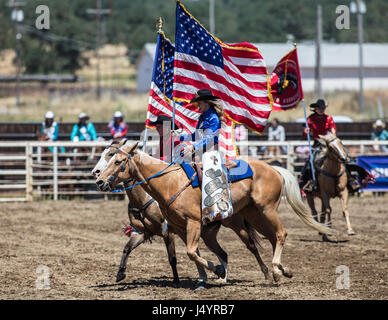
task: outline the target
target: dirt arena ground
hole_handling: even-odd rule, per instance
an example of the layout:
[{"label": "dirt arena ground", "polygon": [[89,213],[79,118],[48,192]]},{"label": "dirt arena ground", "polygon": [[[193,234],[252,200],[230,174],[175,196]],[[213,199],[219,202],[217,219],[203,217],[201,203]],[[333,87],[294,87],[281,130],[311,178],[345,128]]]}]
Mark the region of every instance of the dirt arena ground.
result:
[{"label": "dirt arena ground", "polygon": [[[339,200],[333,200],[333,226],[341,232],[337,243],[323,242],[317,232],[304,225],[285,202],[281,204],[279,216],[288,233],[288,237],[281,261],[294,272],[294,278],[288,279],[283,277],[278,286],[266,282],[255,259],[240,241],[235,234],[224,228],[219,232],[219,241],[229,255],[228,284],[217,283],[215,275],[209,274],[209,289],[192,291],[197,276],[195,266],[188,258],[182,241],[177,239],[178,270],[181,280],[181,287],[175,288],[171,285],[172,275],[162,239],[156,237],[152,243],[143,244],[133,251],[129,258],[126,279],[117,284],[115,279],[126,238],[121,232],[122,222],[127,222],[126,201],[88,200],[0,204],[0,299],[124,299],[129,300],[178,299],[235,299],[239,300],[282,299],[388,299],[388,289],[387,264],[388,260],[387,241],[387,228],[388,196],[380,198],[352,198],[350,202],[351,220],[357,235],[351,237],[347,236],[344,221],[340,212]],[[338,266],[349,267],[350,289],[338,289],[336,285],[341,274],[335,272]],[[39,283],[39,265],[48,266],[50,290],[38,290],[35,284]],[[266,264],[270,266],[272,255],[269,242],[265,240],[262,256]],[[201,244],[201,255],[217,263],[216,257]]]}]

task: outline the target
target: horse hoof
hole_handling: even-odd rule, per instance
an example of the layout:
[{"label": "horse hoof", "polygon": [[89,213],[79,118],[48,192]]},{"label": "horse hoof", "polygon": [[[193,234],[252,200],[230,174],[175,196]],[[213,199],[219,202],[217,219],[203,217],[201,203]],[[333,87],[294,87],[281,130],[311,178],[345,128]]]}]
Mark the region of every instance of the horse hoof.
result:
[{"label": "horse hoof", "polygon": [[203,290],[201,289],[206,289],[207,287],[207,285],[205,281],[198,281],[195,286],[194,291]]},{"label": "horse hoof", "polygon": [[227,277],[226,276],[223,278],[219,278],[214,281],[221,284],[223,284],[227,283]]},{"label": "horse hoof", "polygon": [[330,241],[326,234],[323,234],[322,237],[322,241],[325,242],[330,242]]},{"label": "horse hoof", "polygon": [[285,267],[286,268],[283,268],[282,272],[284,276],[288,278],[292,278],[293,277],[293,273],[289,268]]},{"label": "horse hoof", "polygon": [[123,273],[119,272],[116,277],[116,282],[120,282],[121,280],[125,279],[126,276],[125,273]]},{"label": "horse hoof", "polygon": [[278,283],[281,277],[281,275],[277,273],[273,272],[273,279],[275,283]]},{"label": "horse hoof", "polygon": [[353,236],[351,235],[355,235],[355,233],[352,229],[352,231],[348,231],[348,235]]},{"label": "horse hoof", "polygon": [[265,273],[264,274],[266,282],[267,281],[271,281],[271,276],[269,271]]},{"label": "horse hoof", "polygon": [[222,279],[226,277],[226,273],[225,269],[222,265],[218,265],[217,267],[216,265],[216,268],[214,272],[218,277]]}]

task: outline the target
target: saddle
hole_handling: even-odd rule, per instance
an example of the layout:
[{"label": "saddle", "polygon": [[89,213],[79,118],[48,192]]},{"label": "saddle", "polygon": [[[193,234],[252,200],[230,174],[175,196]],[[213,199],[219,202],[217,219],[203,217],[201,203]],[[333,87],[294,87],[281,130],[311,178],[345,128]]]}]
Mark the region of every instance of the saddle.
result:
[{"label": "saddle", "polygon": [[[228,182],[234,182],[242,180],[247,178],[251,178],[253,176],[253,172],[250,166],[246,161],[242,160],[230,160],[222,165],[226,169],[228,180]],[[189,180],[193,178],[194,175],[196,175],[192,183],[192,188],[198,187],[202,185],[202,163],[186,163],[182,162],[181,165],[187,176]]]}]

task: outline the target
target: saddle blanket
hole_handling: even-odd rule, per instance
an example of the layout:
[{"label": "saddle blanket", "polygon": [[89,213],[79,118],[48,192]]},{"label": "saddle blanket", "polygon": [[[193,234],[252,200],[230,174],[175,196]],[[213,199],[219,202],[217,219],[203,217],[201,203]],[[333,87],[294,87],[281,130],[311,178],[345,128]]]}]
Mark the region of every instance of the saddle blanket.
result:
[{"label": "saddle blanket", "polygon": [[[236,164],[236,166],[227,171],[227,174],[228,182],[234,182],[242,180],[248,178],[252,177],[253,173],[253,172],[250,166],[246,161],[242,160],[233,160]],[[185,172],[189,180],[190,179],[191,179],[193,175],[194,175],[196,171],[195,170],[192,166],[191,164],[183,162],[181,165]],[[198,187],[199,187],[199,183],[198,176],[196,176],[194,182],[193,180],[192,186],[193,188]],[[224,166],[223,167],[225,170]]]}]

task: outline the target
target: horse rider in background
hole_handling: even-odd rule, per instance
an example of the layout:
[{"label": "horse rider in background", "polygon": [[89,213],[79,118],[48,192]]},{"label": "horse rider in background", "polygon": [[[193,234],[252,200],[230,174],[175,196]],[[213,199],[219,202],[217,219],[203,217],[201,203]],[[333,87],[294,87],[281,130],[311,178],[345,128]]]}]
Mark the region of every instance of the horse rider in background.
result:
[{"label": "horse rider in background", "polygon": [[[330,132],[336,136],[337,131],[336,126],[332,117],[324,112],[327,107],[326,102],[322,99],[318,99],[316,102],[311,104],[309,109],[314,112],[307,118],[308,128],[306,127],[303,132],[303,138],[306,139],[308,134],[312,133],[314,141],[311,151],[312,151],[312,161],[314,164],[318,156],[321,151],[321,146],[318,140],[320,135],[324,135]],[[312,170],[310,162],[308,158],[301,172],[301,177],[299,183],[300,188],[305,192],[311,192],[317,188],[316,181],[313,181],[312,176]]]}]

